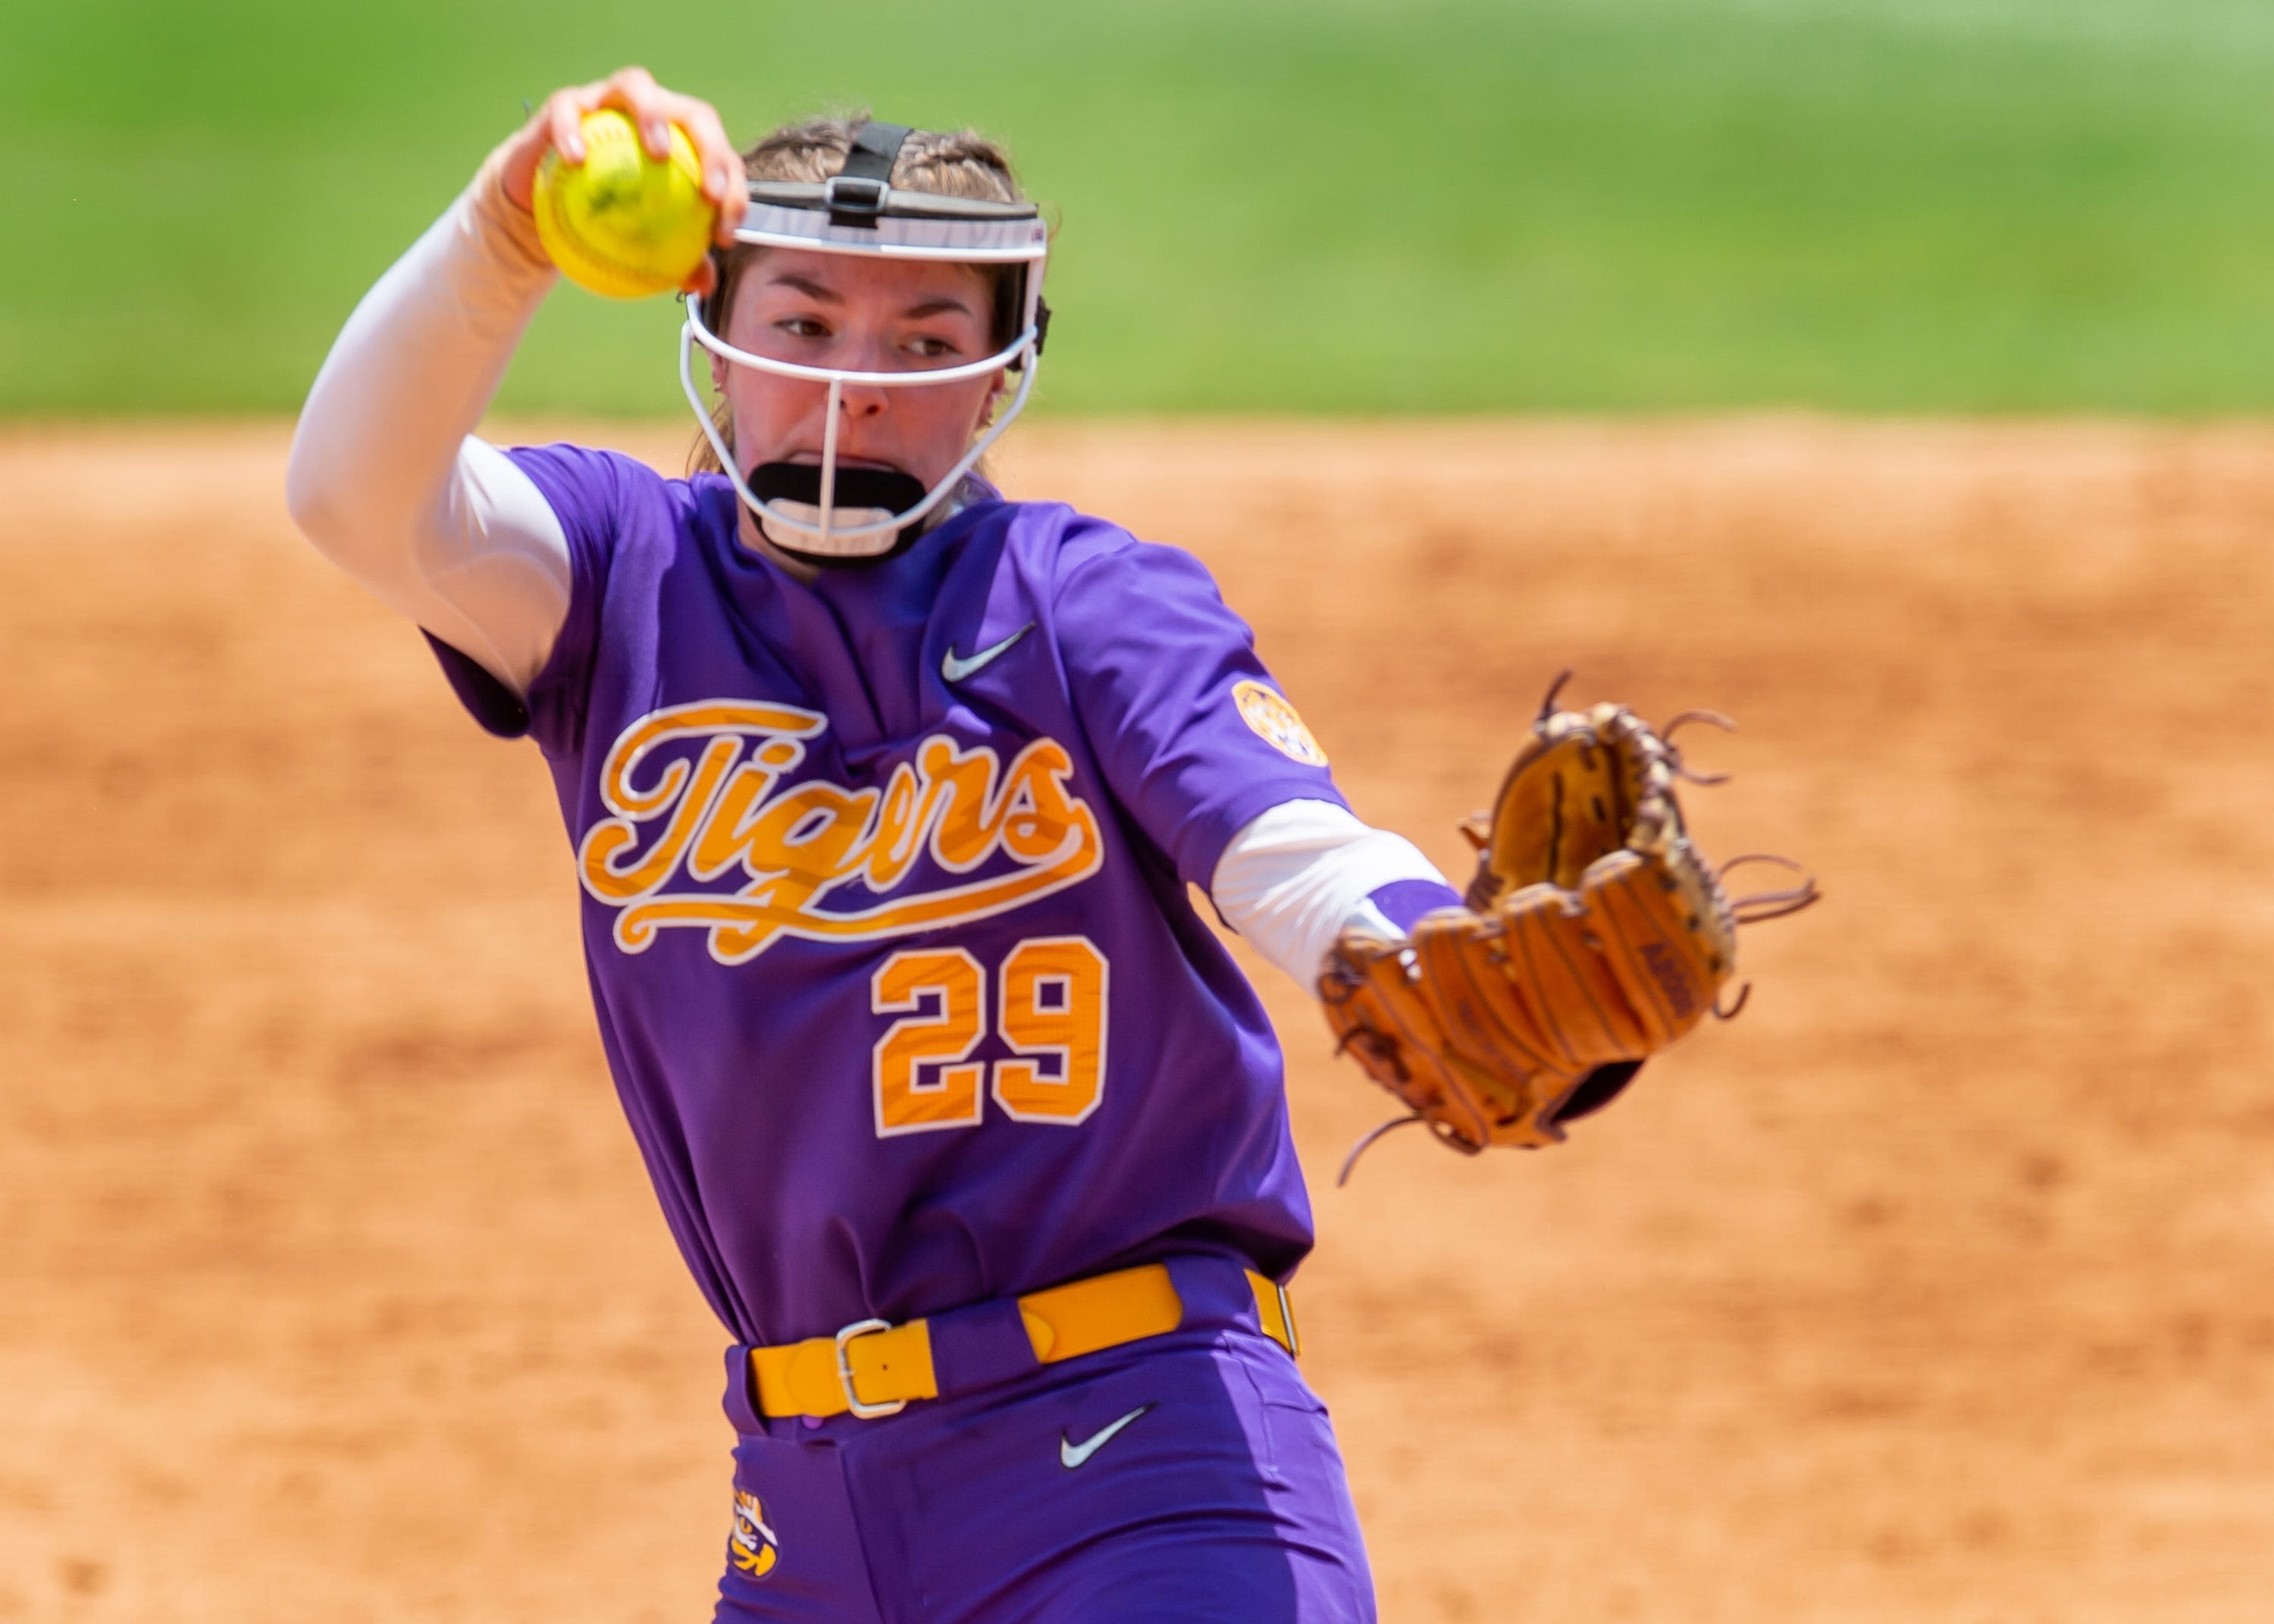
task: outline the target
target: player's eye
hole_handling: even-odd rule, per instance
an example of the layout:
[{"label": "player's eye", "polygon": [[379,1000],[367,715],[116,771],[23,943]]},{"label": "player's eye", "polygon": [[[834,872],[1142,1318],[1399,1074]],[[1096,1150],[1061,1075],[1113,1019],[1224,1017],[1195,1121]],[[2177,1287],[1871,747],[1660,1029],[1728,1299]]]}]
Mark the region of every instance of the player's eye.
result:
[{"label": "player's eye", "polygon": [[776,329],[791,337],[808,340],[825,339],[831,335],[827,325],[816,318],[807,315],[799,315],[783,319],[773,324]]},{"label": "player's eye", "polygon": [[939,336],[927,335],[915,337],[908,341],[907,347],[910,352],[921,358],[929,359],[942,359],[953,357],[960,354],[960,349],[951,341]]}]

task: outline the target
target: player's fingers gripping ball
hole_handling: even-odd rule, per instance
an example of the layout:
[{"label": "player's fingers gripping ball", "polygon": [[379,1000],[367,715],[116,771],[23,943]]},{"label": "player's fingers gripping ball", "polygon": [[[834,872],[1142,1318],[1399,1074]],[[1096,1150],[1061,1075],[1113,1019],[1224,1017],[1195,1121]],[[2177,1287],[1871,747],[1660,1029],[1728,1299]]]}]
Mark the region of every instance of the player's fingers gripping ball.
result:
[{"label": "player's fingers gripping ball", "polygon": [[555,150],[546,153],[535,177],[531,203],[539,238],[553,262],[573,282],[601,295],[629,299],[677,289],[694,274],[712,245],[718,211],[703,195],[701,166],[690,138],[676,123],[669,125],[669,156],[659,161],[644,151],[631,119],[614,108],[586,113],[580,123],[587,155],[583,164],[569,165]]},{"label": "player's fingers gripping ball", "polygon": [[1429,913],[1402,942],[1352,928],[1339,937],[1320,985],[1328,1019],[1342,1046],[1445,1141],[1471,1153],[1492,1145],[1544,1146],[1562,1140],[1562,1117],[1576,1113],[1582,1084],[1599,1068],[1640,1061],[1692,1030],[1713,1010],[1736,967],[1737,924],[1790,911],[1816,898],[1812,883],[1733,906],[1689,838],[1674,791],[1681,758],[1660,732],[1623,707],[1602,703],[1583,712],[1553,710],[1553,695],[1504,781],[1493,809],[1468,827],[1480,860],[1463,906]]}]

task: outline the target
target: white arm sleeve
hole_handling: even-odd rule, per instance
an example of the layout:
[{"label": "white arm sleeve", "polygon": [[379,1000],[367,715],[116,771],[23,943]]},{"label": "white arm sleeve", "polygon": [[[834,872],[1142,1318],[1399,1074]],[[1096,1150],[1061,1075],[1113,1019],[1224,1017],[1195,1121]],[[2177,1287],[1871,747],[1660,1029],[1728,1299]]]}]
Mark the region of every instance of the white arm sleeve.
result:
[{"label": "white arm sleeve", "polygon": [[560,522],[534,483],[501,452],[472,436],[525,327],[556,277],[526,216],[505,199],[493,163],[373,289],[352,314],[316,379],[295,434],[287,477],[287,508],[310,542],[385,602],[477,662],[521,696],[545,664],[567,616],[572,576],[568,543]]},{"label": "white arm sleeve", "polygon": [[1362,921],[1386,936],[1403,935],[1367,900],[1379,888],[1404,879],[1447,883],[1419,849],[1401,836],[1368,827],[1342,807],[1319,801],[1296,800],[1274,807],[1243,828],[1224,850],[1213,876],[1210,896],[1228,922],[1266,959],[1316,996],[1315,981],[1336,936],[1347,923]]}]

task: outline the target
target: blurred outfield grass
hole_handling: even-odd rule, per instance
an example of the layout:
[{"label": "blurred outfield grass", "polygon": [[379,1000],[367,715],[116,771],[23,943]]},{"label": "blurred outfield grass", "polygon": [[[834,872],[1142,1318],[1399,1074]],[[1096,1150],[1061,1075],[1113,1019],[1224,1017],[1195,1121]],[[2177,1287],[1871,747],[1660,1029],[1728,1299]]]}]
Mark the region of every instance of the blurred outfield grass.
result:
[{"label": "blurred outfield grass", "polygon": [[[1010,0],[882,8],[653,0],[10,0],[0,21],[0,124],[7,128],[8,251],[0,256],[0,415],[290,411],[352,303],[546,90],[632,60],[719,105],[738,139],[788,114],[862,102],[917,124],[973,123],[1007,139],[1064,223],[1051,282],[1059,314],[1040,397],[1053,410],[1404,412],[1813,407],[1881,411],[2248,411],[2274,406],[2274,0]],[[669,301],[621,307],[568,289],[551,300],[504,389],[508,408],[638,414],[678,411]]]}]

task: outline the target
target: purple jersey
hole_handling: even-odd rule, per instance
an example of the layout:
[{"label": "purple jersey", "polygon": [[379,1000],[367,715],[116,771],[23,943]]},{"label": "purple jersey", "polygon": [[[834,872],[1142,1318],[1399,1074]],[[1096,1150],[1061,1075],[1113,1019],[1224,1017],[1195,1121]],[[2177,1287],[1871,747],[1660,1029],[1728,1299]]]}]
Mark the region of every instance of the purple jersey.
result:
[{"label": "purple jersey", "polygon": [[674,1234],[714,1310],[742,1342],[789,1342],[873,1316],[900,1320],[1178,1252],[1218,1252],[1283,1277],[1311,1245],[1308,1205],[1289,1136],[1278,1046],[1254,994],[1187,901],[1239,829],[1286,800],[1341,801],[1321,756],[1196,560],[1056,504],[978,500],[898,558],[801,583],[740,545],[734,492],[722,478],[668,480],[624,455],[560,446],[512,453],[561,517],[574,560],[573,599],[558,643],[521,709],[462,657],[444,656],[459,693],[493,731],[531,733],[547,756],[576,859],[591,983],[609,1064]]}]

